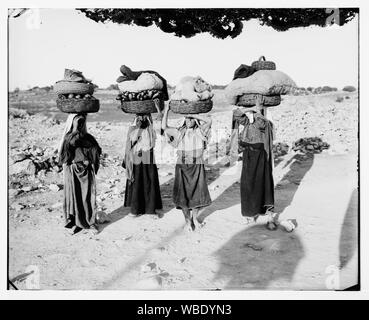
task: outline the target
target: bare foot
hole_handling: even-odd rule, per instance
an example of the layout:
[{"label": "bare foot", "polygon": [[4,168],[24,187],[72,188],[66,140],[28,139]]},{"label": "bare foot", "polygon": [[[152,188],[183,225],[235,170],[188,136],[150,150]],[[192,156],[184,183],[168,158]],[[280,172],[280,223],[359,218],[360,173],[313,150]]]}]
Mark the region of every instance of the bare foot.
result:
[{"label": "bare foot", "polygon": [[99,230],[97,226],[96,225],[92,225],[91,224],[90,229],[93,235],[97,235],[99,232]]},{"label": "bare foot", "polygon": [[245,217],[244,224],[249,225],[255,223],[256,219],[253,217]]},{"label": "bare foot", "polygon": [[197,218],[193,218],[193,223],[194,229],[198,229],[202,228],[205,224],[204,222],[199,222]]},{"label": "bare foot", "polygon": [[192,232],[193,231],[192,224],[190,221],[187,221],[184,227],[184,231],[188,232]]}]

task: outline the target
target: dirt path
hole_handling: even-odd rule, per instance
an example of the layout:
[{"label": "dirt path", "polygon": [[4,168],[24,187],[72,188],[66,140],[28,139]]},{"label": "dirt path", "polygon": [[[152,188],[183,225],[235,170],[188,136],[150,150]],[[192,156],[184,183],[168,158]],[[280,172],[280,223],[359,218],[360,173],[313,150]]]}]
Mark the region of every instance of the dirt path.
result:
[{"label": "dirt path", "polygon": [[[24,273],[28,265],[35,265],[40,270],[40,289],[239,289],[333,289],[337,284],[341,289],[357,283],[357,189],[356,155],[335,155],[322,154],[303,159],[299,156],[290,154],[275,169],[276,182],[276,211],[281,213],[282,218],[296,219],[299,225],[292,234],[281,230],[269,231],[261,224],[245,226],[240,213],[238,173],[237,168],[208,167],[208,173],[213,204],[202,213],[206,223],[205,227],[194,233],[187,233],[182,230],[184,220],[180,211],[172,208],[171,197],[172,175],[160,176],[165,217],[157,220],[152,216],[131,217],[128,209],[123,207],[123,196],[107,200],[105,204],[114,221],[105,226],[100,234],[94,237],[86,231],[73,236],[62,228],[62,208],[58,205],[62,198],[62,191],[52,194],[48,193],[35,201],[58,204],[51,210],[39,204],[36,210],[28,209],[22,210],[23,223],[18,223],[12,214],[9,219],[10,277]],[[24,281],[17,284],[21,288],[25,287]]]}]

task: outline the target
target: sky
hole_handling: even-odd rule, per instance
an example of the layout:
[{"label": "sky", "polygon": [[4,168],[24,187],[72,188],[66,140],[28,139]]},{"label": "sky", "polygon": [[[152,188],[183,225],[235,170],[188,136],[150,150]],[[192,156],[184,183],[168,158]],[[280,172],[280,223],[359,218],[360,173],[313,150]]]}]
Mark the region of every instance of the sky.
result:
[{"label": "sky", "polygon": [[181,38],[163,32],[155,26],[147,27],[96,23],[73,9],[40,9],[9,20],[9,90],[52,85],[63,78],[65,68],[73,68],[79,70],[100,87],[104,88],[115,83],[120,74],[119,69],[123,63],[135,70],[155,70],[168,80],[169,84],[174,85],[184,76],[200,76],[212,84],[228,84],[232,79],[234,71],[241,63],[249,65],[261,55],[276,63],[277,69],[286,73],[295,80],[298,86],[306,87],[310,86],[314,87],[326,85],[341,88],[346,85],[358,85],[358,19],[356,18],[344,26],[296,28],[283,32],[278,32],[270,27],[262,26],[256,21],[245,22],[242,34],[234,39],[216,39],[206,33],[190,38]]}]

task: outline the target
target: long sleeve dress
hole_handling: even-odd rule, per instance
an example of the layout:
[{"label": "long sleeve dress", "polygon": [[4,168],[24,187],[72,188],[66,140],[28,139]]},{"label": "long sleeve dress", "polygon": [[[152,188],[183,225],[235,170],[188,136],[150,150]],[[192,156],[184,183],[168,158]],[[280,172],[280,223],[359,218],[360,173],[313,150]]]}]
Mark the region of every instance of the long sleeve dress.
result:
[{"label": "long sleeve dress", "polygon": [[96,223],[96,183],[95,174],[97,174],[99,167],[99,158],[101,153],[101,149],[94,137],[89,134],[83,135],[77,134],[69,141],[69,149],[72,155],[63,162],[64,182],[64,213],[66,225],[74,225],[83,229],[87,229]]},{"label": "long sleeve dress", "polygon": [[238,139],[239,147],[242,153],[242,167],[240,193],[241,193],[241,211],[243,216],[253,217],[258,214],[265,214],[267,210],[273,209],[274,205],[274,184],[272,171],[273,165],[272,166],[273,156],[272,152],[273,130],[272,123],[261,115],[257,113],[254,117],[254,122],[250,123],[248,117],[243,113],[236,110],[233,115],[233,121],[232,128],[238,133],[239,124],[244,126],[243,131],[239,134]]},{"label": "long sleeve dress", "polygon": [[204,207],[210,205],[212,201],[209,194],[203,157],[204,148],[207,142],[210,128],[205,132],[200,126],[194,129],[189,129],[185,128],[177,129],[176,134],[170,136],[168,132],[165,133],[169,139],[170,144],[177,149],[177,161],[175,169],[175,177],[173,189],[173,201],[177,209],[192,209]]},{"label": "long sleeve dress", "polygon": [[[127,177],[125,193],[124,206],[131,208],[131,213],[135,215],[150,214],[156,214],[156,209],[162,209],[162,203],[157,166],[155,162],[154,155],[155,136],[152,131],[145,135],[143,129],[139,130],[136,126],[131,126],[127,135],[126,150],[124,163],[127,173]],[[142,144],[149,145],[149,147],[141,148]],[[153,141],[142,141],[149,139]],[[147,130],[153,130],[151,127]]]}]

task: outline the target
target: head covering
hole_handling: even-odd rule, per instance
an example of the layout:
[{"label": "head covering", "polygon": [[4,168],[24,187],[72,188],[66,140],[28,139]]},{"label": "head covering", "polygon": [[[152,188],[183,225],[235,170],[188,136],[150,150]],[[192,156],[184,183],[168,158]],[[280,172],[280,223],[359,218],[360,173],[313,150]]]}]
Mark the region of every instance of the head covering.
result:
[{"label": "head covering", "polygon": [[[58,149],[58,153],[59,161],[61,160],[61,157],[63,150],[65,139],[67,135],[68,134],[72,132],[73,130],[74,121],[77,116],[82,116],[86,118],[86,115],[72,113],[68,115],[68,116],[62,137],[59,143]],[[81,131],[84,133],[87,133],[87,129],[86,122],[85,122],[83,127]]]},{"label": "head covering", "polygon": [[128,130],[126,144],[124,159],[125,166],[127,179],[132,182],[134,181],[133,170],[134,159],[134,155],[140,151],[146,152],[150,150],[155,147],[156,138],[156,134],[153,125],[151,114],[145,115],[145,116],[149,123],[147,127],[143,129],[137,125],[137,120],[138,116],[136,115],[131,125]]}]

